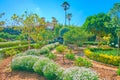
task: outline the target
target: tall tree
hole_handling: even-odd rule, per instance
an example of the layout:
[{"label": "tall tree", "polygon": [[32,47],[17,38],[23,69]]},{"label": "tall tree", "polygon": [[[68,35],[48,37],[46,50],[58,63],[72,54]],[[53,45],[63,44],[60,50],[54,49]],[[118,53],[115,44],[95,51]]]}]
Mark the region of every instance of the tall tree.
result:
[{"label": "tall tree", "polygon": [[83,23],[83,27],[86,31],[91,32],[97,36],[98,42],[100,38],[104,36],[107,32],[106,31],[106,23],[109,23],[110,21],[110,17],[107,15],[103,13],[99,13],[99,14],[87,17],[87,18],[84,24]]},{"label": "tall tree", "polygon": [[57,20],[55,17],[52,17],[52,24],[54,28],[56,26],[58,21]]},{"label": "tall tree", "polygon": [[108,14],[112,19],[112,23],[113,23],[115,27],[120,27],[120,3],[115,3],[113,7],[114,8],[111,8]]},{"label": "tall tree", "polygon": [[67,14],[67,18],[69,22],[69,26],[70,26],[70,22],[72,17],[72,15],[73,14],[69,13]]},{"label": "tall tree", "polygon": [[65,25],[66,27],[66,22],[67,16],[66,18],[67,14],[67,10],[70,8],[70,4],[69,3],[65,1],[64,3],[63,1],[62,7],[64,8],[65,14]]},{"label": "tall tree", "polygon": [[[2,26],[5,24],[5,21],[0,21],[0,30],[3,30]],[[2,13],[0,13],[0,17],[1,19],[3,15],[4,17],[5,13],[4,12]]]},{"label": "tall tree", "polygon": [[118,38],[117,42],[118,40],[118,55],[119,55],[120,41],[120,3],[115,3],[113,7],[114,8],[111,8],[108,14],[109,14],[112,19],[111,24],[112,22],[113,27],[117,28],[116,29],[116,33]]},{"label": "tall tree", "polygon": [[19,19],[18,15],[14,14],[13,14],[11,18],[12,21],[13,19],[13,24],[11,25],[15,26],[13,27],[18,26],[18,19]]}]

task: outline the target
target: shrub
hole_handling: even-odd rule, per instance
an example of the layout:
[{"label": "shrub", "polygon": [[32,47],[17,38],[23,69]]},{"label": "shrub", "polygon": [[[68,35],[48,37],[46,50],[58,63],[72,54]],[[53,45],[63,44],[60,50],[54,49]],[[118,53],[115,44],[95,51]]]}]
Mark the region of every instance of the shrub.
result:
[{"label": "shrub", "polygon": [[49,62],[48,64],[44,66],[43,71],[44,76],[49,80],[56,80],[57,77],[55,73],[59,67],[58,66],[57,64],[53,62]]},{"label": "shrub", "polygon": [[2,43],[0,44],[0,48],[3,48],[16,46],[23,45],[27,44],[27,42],[21,42],[15,41],[17,42],[13,41],[15,42],[8,42]]},{"label": "shrub", "polygon": [[66,58],[70,60],[74,60],[75,58],[75,54],[71,53],[69,53],[65,55]]},{"label": "shrub", "polygon": [[119,56],[115,56],[106,54],[101,54],[103,53],[98,54],[94,52],[90,51],[92,50],[87,49],[85,50],[84,51],[85,55],[89,58],[94,60],[108,64],[114,65],[115,66],[119,66],[120,62],[120,57]]},{"label": "shrub", "polygon": [[97,73],[88,68],[80,67],[82,68],[78,68],[80,69],[74,74],[73,79],[74,80],[99,80],[98,75],[96,74]]},{"label": "shrub", "polygon": [[73,68],[69,68],[64,71],[63,76],[63,80],[98,80],[98,75],[96,74],[97,73],[87,68],[81,67],[71,67]]},{"label": "shrub", "polygon": [[119,75],[120,77],[120,64],[119,67],[117,71],[117,75]]},{"label": "shrub", "polygon": [[29,49],[31,50],[27,50],[24,54],[29,55],[37,55],[38,56],[39,55],[36,49]]},{"label": "shrub", "polygon": [[57,43],[54,43],[55,47],[59,45],[59,42],[55,42]]},{"label": "shrub", "polygon": [[9,50],[5,52],[5,56],[12,56],[20,52],[17,50],[12,49],[10,50]]},{"label": "shrub", "polygon": [[43,75],[43,67],[48,64],[51,60],[47,58],[43,58],[45,57],[42,58],[42,56],[34,65],[33,68],[35,72],[41,75]]},{"label": "shrub", "polygon": [[48,57],[50,59],[55,59],[57,57],[54,53],[50,53],[45,56]]},{"label": "shrub", "polygon": [[63,45],[59,45],[61,46],[56,47],[56,50],[59,52],[64,52],[66,48],[67,47]]},{"label": "shrub", "polygon": [[8,40],[1,38],[0,37],[0,42],[6,42]]},{"label": "shrub", "polygon": [[56,70],[55,74],[57,77],[57,79],[55,80],[63,80],[63,75],[62,75],[65,69],[61,67],[60,67]]},{"label": "shrub", "polygon": [[75,73],[79,70],[79,67],[70,67],[72,68],[67,68],[63,73],[63,77],[62,75],[63,79],[64,80],[73,80],[73,77]]},{"label": "shrub", "polygon": [[[20,52],[26,51],[28,49],[28,45],[21,45],[23,46],[18,46],[7,48],[0,50],[0,54],[1,53],[5,56],[6,56],[5,53],[7,51],[11,50],[12,49],[16,50]],[[33,46],[36,44],[31,44],[31,48],[35,48]]]},{"label": "shrub", "polygon": [[30,55],[26,55],[28,56],[24,56],[18,57],[13,59],[11,65],[12,70],[22,70],[33,71],[33,66],[35,62],[39,59],[39,57]]},{"label": "shrub", "polygon": [[54,49],[55,48],[55,44],[51,44],[44,46],[46,47],[50,50]]},{"label": "shrub", "polygon": [[92,67],[92,63],[86,59],[81,57],[77,57],[79,58],[76,58],[75,63],[75,65],[79,66]]},{"label": "shrub", "polygon": [[43,47],[37,52],[40,54],[47,54],[51,51],[46,47]]}]

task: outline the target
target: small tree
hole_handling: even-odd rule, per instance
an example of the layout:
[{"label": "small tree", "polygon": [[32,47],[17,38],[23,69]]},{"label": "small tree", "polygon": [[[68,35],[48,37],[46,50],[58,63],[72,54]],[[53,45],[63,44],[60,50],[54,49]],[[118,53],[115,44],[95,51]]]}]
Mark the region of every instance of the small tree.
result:
[{"label": "small tree", "polygon": [[84,42],[88,40],[88,36],[89,37],[93,34],[89,34],[83,30],[82,30],[78,27],[71,27],[73,28],[69,28],[71,29],[63,35],[64,43],[67,44],[73,44],[77,46],[81,46],[83,43]]},{"label": "small tree", "polygon": [[55,49],[60,53],[62,53],[63,57],[62,55],[63,59],[63,63],[65,64],[64,53],[65,49],[66,51],[66,46],[62,45],[59,46]]}]

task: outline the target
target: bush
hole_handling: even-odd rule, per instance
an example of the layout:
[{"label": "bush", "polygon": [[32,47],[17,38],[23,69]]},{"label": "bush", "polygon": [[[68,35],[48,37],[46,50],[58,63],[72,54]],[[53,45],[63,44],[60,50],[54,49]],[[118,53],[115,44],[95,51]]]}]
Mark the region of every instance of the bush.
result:
[{"label": "bush", "polygon": [[69,68],[64,71],[63,76],[63,80],[99,80],[98,77],[98,75],[93,71],[89,69],[82,67],[71,67],[73,68]]},{"label": "bush", "polygon": [[48,64],[51,60],[47,58],[42,57],[44,58],[41,57],[34,65],[33,68],[35,72],[41,75],[43,75],[43,70],[44,66]]},{"label": "bush", "polygon": [[57,56],[53,53],[49,53],[45,56],[48,57],[50,59],[55,59]]},{"label": "bush", "polygon": [[24,54],[29,55],[35,55],[39,56],[38,51],[35,49],[29,49],[31,50],[27,50]]},{"label": "bush", "polygon": [[64,80],[73,80],[73,77],[75,73],[79,70],[79,67],[70,67],[72,68],[67,68],[63,73],[63,77],[62,75],[63,79]]},{"label": "bush", "polygon": [[120,62],[120,57],[118,56],[116,56],[104,54],[100,53],[102,54],[95,54],[97,53],[90,51],[92,50],[87,49],[85,50],[84,51],[85,55],[89,58],[94,60],[108,64],[114,65],[115,66],[119,66]]},{"label": "bush", "polygon": [[12,56],[19,53],[19,51],[17,50],[12,49],[10,50],[9,50],[5,52],[5,56]]},{"label": "bush", "polygon": [[66,58],[70,60],[74,60],[75,58],[75,54],[71,53],[69,53],[65,55]]},{"label": "bush", "polygon": [[61,67],[60,67],[56,70],[55,74],[57,77],[57,79],[55,80],[63,80],[63,73],[65,69]]},{"label": "bush", "polygon": [[15,41],[17,42],[13,41],[15,42],[8,42],[2,43],[0,44],[0,48],[3,48],[16,46],[23,45],[27,44],[27,42],[21,42]]},{"label": "bush", "polygon": [[67,47],[63,45],[59,45],[61,46],[56,47],[56,51],[60,52],[64,52],[66,48]]},{"label": "bush", "polygon": [[47,54],[51,51],[46,47],[43,47],[37,52],[40,54]]},{"label": "bush", "polygon": [[119,75],[120,77],[120,64],[119,67],[117,71],[117,75]]},{"label": "bush", "polygon": [[58,66],[57,64],[53,62],[49,62],[48,64],[44,66],[43,71],[44,76],[49,80],[56,80],[57,77],[55,73],[59,67]]},{"label": "bush", "polygon": [[79,58],[76,58],[75,63],[75,65],[79,66],[92,67],[92,63],[86,59],[81,57],[77,57]]},{"label": "bush", "polygon": [[54,49],[55,48],[55,44],[51,44],[44,46],[46,47],[50,50]]},{"label": "bush", "polygon": [[22,70],[33,71],[33,66],[35,62],[39,59],[39,57],[30,55],[26,55],[28,56],[24,56],[18,57],[13,59],[11,65],[12,70]]},{"label": "bush", "polygon": [[1,38],[0,37],[0,42],[6,42],[8,40]]},{"label": "bush", "polygon": [[[28,45],[24,45],[22,46],[18,46],[7,48],[0,50],[0,53],[4,55],[5,57],[6,55],[5,56],[6,51],[12,50],[12,49],[16,50],[20,52],[26,51],[28,49]],[[36,44],[31,44],[31,48],[35,48],[33,46]]]},{"label": "bush", "polygon": [[82,68],[78,68],[80,69],[74,74],[73,79],[74,80],[99,80],[98,75],[96,74],[97,73],[88,68],[80,67]]}]

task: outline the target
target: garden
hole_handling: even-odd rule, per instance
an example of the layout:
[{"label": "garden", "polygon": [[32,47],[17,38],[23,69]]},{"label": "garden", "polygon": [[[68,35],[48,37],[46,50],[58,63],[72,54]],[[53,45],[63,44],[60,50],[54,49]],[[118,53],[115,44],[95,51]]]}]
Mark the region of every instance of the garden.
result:
[{"label": "garden", "polygon": [[[70,7],[69,3],[65,1],[62,5],[64,9],[65,13],[65,19],[69,24],[65,23],[66,24],[60,24],[55,17],[52,17],[52,18],[51,22],[47,22],[47,20],[43,17],[39,17],[39,15],[35,13],[30,13],[27,11],[20,15],[14,14],[11,17],[11,25],[6,24],[9,22],[5,21],[0,21],[0,80],[120,80],[120,16],[118,16],[120,13],[120,3],[115,3],[113,7],[112,6],[108,13],[99,13],[95,15],[89,16],[86,19],[83,25],[82,26],[78,26],[70,24],[72,18],[72,14],[68,13],[67,12]],[[6,13],[0,13],[0,18],[4,17]]]}]

